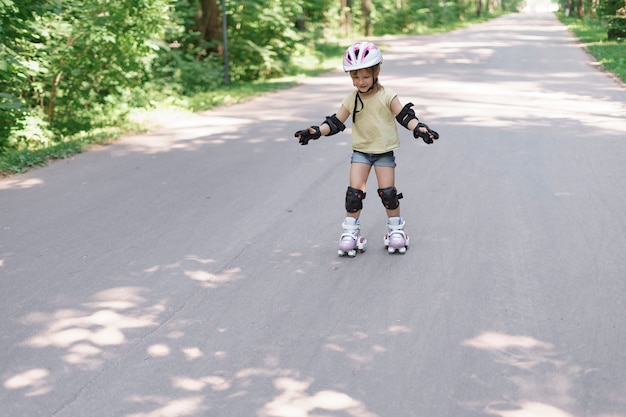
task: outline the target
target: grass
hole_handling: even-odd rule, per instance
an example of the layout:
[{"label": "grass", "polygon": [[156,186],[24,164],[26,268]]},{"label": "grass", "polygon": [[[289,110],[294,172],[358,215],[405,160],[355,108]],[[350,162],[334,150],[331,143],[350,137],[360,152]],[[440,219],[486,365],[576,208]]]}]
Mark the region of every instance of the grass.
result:
[{"label": "grass", "polygon": [[607,35],[607,25],[605,21],[590,18],[580,19],[573,17],[568,17],[559,12],[558,16],[562,23],[566,25],[579,39],[591,55],[595,57],[605,70],[613,74],[626,83],[626,42],[614,40],[609,41]]},{"label": "grass", "polygon": [[119,128],[112,127],[108,129],[103,129],[96,131],[84,133],[47,147],[36,149],[26,149],[10,150],[0,154],[0,177],[4,177],[25,172],[31,168],[46,166],[51,160],[64,159],[83,152],[92,146],[99,145],[104,145],[112,143],[123,135],[124,131]]}]

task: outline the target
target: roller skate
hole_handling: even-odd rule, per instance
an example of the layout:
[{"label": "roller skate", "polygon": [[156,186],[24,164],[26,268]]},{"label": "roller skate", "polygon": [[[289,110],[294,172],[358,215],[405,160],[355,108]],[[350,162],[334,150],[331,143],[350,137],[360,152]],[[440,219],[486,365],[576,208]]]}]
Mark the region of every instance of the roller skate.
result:
[{"label": "roller skate", "polygon": [[347,216],[342,225],[343,229],[343,232],[340,238],[338,253],[339,256],[355,257],[358,252],[364,252],[367,241],[360,233],[360,222],[355,218]]},{"label": "roller skate", "polygon": [[409,236],[403,231],[405,223],[401,217],[390,217],[387,222],[388,232],[384,238],[384,245],[390,255],[396,252],[403,254],[407,251],[409,244]]}]

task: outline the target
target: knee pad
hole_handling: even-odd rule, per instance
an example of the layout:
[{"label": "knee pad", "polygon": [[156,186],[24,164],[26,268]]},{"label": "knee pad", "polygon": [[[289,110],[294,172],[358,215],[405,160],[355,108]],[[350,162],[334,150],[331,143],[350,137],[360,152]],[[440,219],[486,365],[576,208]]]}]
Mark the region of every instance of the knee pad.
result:
[{"label": "knee pad", "polygon": [[346,193],[345,206],[347,212],[352,213],[357,212],[361,210],[363,206],[362,202],[365,198],[366,193],[363,191],[349,186]]},{"label": "knee pad", "polygon": [[397,189],[394,187],[389,187],[387,188],[378,189],[378,193],[385,208],[391,210],[398,208],[399,204],[399,199],[403,198],[402,193],[397,194]]}]

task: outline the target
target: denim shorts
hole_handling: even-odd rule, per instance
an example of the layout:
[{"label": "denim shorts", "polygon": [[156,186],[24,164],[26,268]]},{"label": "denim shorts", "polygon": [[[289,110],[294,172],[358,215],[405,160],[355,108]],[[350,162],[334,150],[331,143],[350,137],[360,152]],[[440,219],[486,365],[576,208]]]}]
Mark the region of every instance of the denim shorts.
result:
[{"label": "denim shorts", "polygon": [[371,166],[392,167],[396,167],[394,152],[392,151],[380,154],[362,153],[362,152],[354,150],[351,159],[351,163],[361,163],[366,164]]}]

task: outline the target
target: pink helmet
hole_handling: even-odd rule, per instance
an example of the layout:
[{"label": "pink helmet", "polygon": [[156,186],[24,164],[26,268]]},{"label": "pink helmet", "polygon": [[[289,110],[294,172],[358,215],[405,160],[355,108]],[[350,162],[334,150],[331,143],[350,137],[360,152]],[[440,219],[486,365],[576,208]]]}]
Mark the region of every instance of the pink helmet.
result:
[{"label": "pink helmet", "polygon": [[343,68],[345,72],[372,67],[382,62],[382,54],[379,48],[371,42],[363,41],[355,43],[345,50],[343,61]]}]

